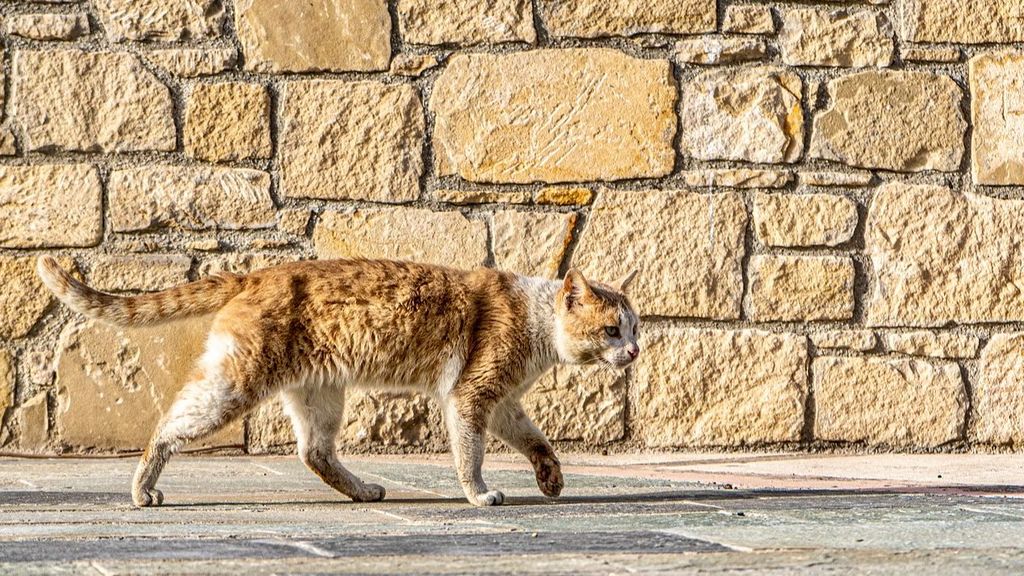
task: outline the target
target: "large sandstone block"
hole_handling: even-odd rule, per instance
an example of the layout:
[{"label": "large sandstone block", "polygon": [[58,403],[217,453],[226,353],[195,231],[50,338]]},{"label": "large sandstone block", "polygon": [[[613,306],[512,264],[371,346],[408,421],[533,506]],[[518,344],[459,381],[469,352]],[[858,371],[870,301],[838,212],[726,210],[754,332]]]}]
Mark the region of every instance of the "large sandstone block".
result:
[{"label": "large sandstone block", "polygon": [[435,83],[429,105],[436,119],[433,139],[436,170],[439,176],[456,175],[470,181],[507,183],[562,182],[657,177],[670,173],[676,157],[672,145],[676,123],[674,111],[676,92],[669,62],[662,60],[641,60],[612,49],[539,50],[509,54],[460,54],[452,57]]},{"label": "large sandstone block", "polygon": [[62,164],[58,165],[0,166],[0,241],[0,247],[9,248],[54,247],[62,246],[77,247],[93,246],[100,242],[103,233],[102,210],[102,187],[97,169],[87,164]]},{"label": "large sandstone block", "polygon": [[71,40],[90,33],[90,26],[86,13],[68,14],[55,14],[41,13],[39,14],[20,14],[7,17],[3,23],[4,32],[11,35],[34,40]]},{"label": "large sandstone block", "polygon": [[872,445],[934,447],[962,438],[968,398],[959,367],[951,362],[929,362],[917,359],[893,359],[850,357],[822,357],[813,361],[815,412],[814,433],[815,439],[829,441],[864,442]]},{"label": "large sandstone block", "polygon": [[904,40],[914,42],[967,43],[1024,42],[1024,5],[1018,0],[894,0],[896,11],[901,23],[901,36]]},{"label": "large sandstone block", "polygon": [[235,4],[235,23],[247,70],[262,72],[359,71],[379,71],[388,69],[391,55],[391,22],[386,0],[309,0],[301,2],[290,0],[237,0]]},{"label": "large sandstone block", "polygon": [[1024,79],[1024,52],[1009,52],[978,55],[970,60],[970,82],[972,101],[972,173],[974,183],[996,185],[1024,185]]},{"label": "large sandstone block", "polygon": [[972,439],[981,442],[993,444],[1024,444],[1024,333],[995,334],[983,350],[978,378],[973,388]]},{"label": "large sandstone block", "polygon": [[533,43],[536,39],[533,21],[533,8],[531,0],[448,0],[441,2],[430,0],[399,0],[397,6],[401,36],[406,43],[431,45],[452,44],[469,45],[487,43],[514,42],[519,41]]},{"label": "large sandstone block", "polygon": [[423,168],[422,155],[425,127],[422,106],[416,89],[408,84],[387,85],[376,82],[351,82],[328,80],[307,80],[287,83],[283,91],[280,130],[281,192],[286,197],[369,200],[383,202],[406,202],[419,197],[419,181]]},{"label": "large sandstone block", "polygon": [[874,280],[866,307],[866,322],[871,326],[941,326],[953,323],[1010,322],[1024,320],[1024,301],[1017,286],[1024,286],[1024,258],[1018,246],[1024,234],[1024,201],[999,199],[971,194],[961,194],[939,186],[919,186],[891,183],[878,189],[869,212],[866,233],[866,252],[873,264]]},{"label": "large sandstone block", "polygon": [[754,321],[794,321],[847,320],[853,318],[855,272],[852,261],[849,257],[826,256],[796,256],[761,255],[750,258],[750,314]]},{"label": "large sandstone block", "polygon": [[189,230],[262,228],[274,226],[276,219],[274,206],[270,196],[270,175],[263,171],[247,169],[151,165],[111,172],[109,186],[110,221],[114,230],[122,232],[164,227],[178,227]]},{"label": "large sandstone block", "polygon": [[760,241],[767,246],[837,246],[850,240],[855,232],[858,222],[857,205],[848,197],[826,194],[773,194],[757,193],[754,197],[753,214],[755,230]]},{"label": "large sandstone block", "polygon": [[573,264],[595,279],[611,281],[637,269],[639,273],[630,290],[631,299],[642,314],[722,319],[739,319],[743,288],[742,263],[747,215],[741,196],[735,193],[700,194],[681,191],[627,191],[601,190],[573,256]]},{"label": "large sandstone block", "polygon": [[[14,339],[26,336],[39,320],[54,299],[53,295],[42,283],[35,271],[36,257],[0,256],[0,339]],[[60,263],[67,268],[72,268],[72,260],[62,258]]]},{"label": "large sandstone block", "polygon": [[[406,448],[437,450],[444,448],[445,436],[439,411],[425,396],[413,393],[351,388],[347,391],[343,418],[336,441],[340,449],[348,451],[375,451],[384,448]],[[250,450],[256,453],[290,451],[296,442],[292,425],[279,399],[276,398],[261,405],[249,419],[248,429]]]},{"label": "large sandstone block", "polygon": [[538,10],[548,32],[555,37],[579,37],[592,38],[608,36],[629,36],[646,33],[695,34],[715,31],[717,21],[716,0],[650,0],[639,2],[632,0],[538,0]]},{"label": "large sandstone block", "polygon": [[604,366],[575,367],[558,366],[539,378],[522,400],[522,405],[537,425],[551,441],[578,441],[593,445],[609,443],[623,438],[625,433],[626,391],[626,378],[624,373]]},{"label": "large sandstone block", "polygon": [[18,50],[13,55],[12,114],[14,122],[21,127],[23,148],[32,151],[62,150],[98,152],[122,152],[144,150],[174,151],[176,137],[171,95],[167,87],[142,65],[138,57],[125,52],[88,52],[72,49],[46,51]]},{"label": "large sandstone block", "polygon": [[317,258],[353,258],[357,257],[395,259],[437,264],[466,269],[482,266],[487,257],[487,232],[485,223],[478,220],[470,220],[458,212],[435,212],[425,209],[394,208],[357,210],[350,212],[327,212],[322,214],[312,236]]},{"label": "large sandstone block", "polygon": [[753,330],[670,329],[662,331],[644,331],[641,344],[642,352],[634,368],[630,391],[630,429],[635,437],[649,447],[686,446],[754,446],[767,443],[799,441],[804,424],[808,358],[806,338],[793,334],[777,334]]},{"label": "large sandstone block", "polygon": [[[210,316],[176,321],[159,326],[139,328],[119,328],[90,321],[83,324],[72,324],[62,333],[56,376],[57,404],[56,422],[60,441],[65,445],[78,449],[130,450],[144,448],[157,423],[170,407],[177,393],[191,376],[201,352],[210,321]],[[243,443],[242,422],[236,421],[198,446],[223,446]]]},{"label": "large sandstone block", "polygon": [[952,172],[958,170],[964,153],[963,139],[967,124],[960,109],[963,93],[951,77],[924,72],[892,71],[869,71],[841,77],[829,82],[831,107],[815,116],[812,132],[810,152],[811,157],[841,162],[852,166],[910,172],[933,170]]},{"label": "large sandstone block", "polygon": [[131,290],[150,291],[161,290],[184,284],[188,281],[187,275],[192,263],[191,257],[182,255],[148,254],[122,255],[100,256],[93,262],[89,276],[89,284],[94,288],[105,291],[126,291]]},{"label": "large sandstone block", "polygon": [[791,163],[800,159],[803,148],[803,114],[801,104],[802,82],[796,74],[780,68],[769,67],[749,68],[704,71],[683,85],[681,100],[682,132],[680,140],[681,152],[686,156],[703,160],[736,160],[761,163]]},{"label": "large sandstone block", "polygon": [[93,0],[96,12],[110,40],[116,42],[128,40],[149,40],[170,41],[200,39],[219,35],[224,13],[222,0]]},{"label": "large sandstone block", "polygon": [[271,155],[272,147],[270,129],[270,98],[266,88],[262,85],[242,82],[222,82],[207,84],[195,84],[186,102],[184,129],[184,144],[186,153],[190,156],[214,162],[229,162],[252,158],[266,158]]},{"label": "large sandstone block", "polygon": [[507,210],[498,212],[493,215],[492,239],[495,265],[498,269],[510,271],[525,275],[555,278],[571,241],[576,218],[575,213],[546,213],[524,212]]},{"label": "large sandstone block", "polygon": [[788,11],[785,15],[784,23],[778,38],[782,59],[789,66],[804,66],[886,67],[892,62],[894,50],[893,30],[887,18],[880,12],[865,10],[834,10],[819,8],[801,8]]},{"label": "large sandstone block", "polygon": [[727,5],[721,30],[726,33],[743,34],[773,34],[776,29],[771,8],[767,6],[747,5]]}]

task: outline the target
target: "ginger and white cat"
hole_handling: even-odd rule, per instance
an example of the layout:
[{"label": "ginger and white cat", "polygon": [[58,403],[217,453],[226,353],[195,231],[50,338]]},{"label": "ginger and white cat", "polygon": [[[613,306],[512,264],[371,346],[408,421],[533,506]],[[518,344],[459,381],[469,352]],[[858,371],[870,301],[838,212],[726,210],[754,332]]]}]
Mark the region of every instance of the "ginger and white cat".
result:
[{"label": "ginger and white cat", "polygon": [[281,265],[245,275],[221,274],[165,291],[135,296],[116,296],[93,290],[67,274],[52,257],[42,256],[37,273],[64,304],[87,316],[118,325],[144,325],[216,311],[205,349],[194,373],[156,429],[133,478],[132,499],[137,506],[161,505],[163,496],[155,484],[170,455],[185,444],[212,434],[275,394],[280,394],[294,425],[300,459],[327,484],[356,501],[382,500],[385,488],[363,482],[339,463],[335,448],[347,386],[406,387],[432,394],[442,409],[459,480],[470,504],[501,505],[505,496],[485,484],[481,472],[487,430],[531,460],[541,492],[557,497],[564,486],[559,462],[549,441],[525,413],[518,400],[534,380],[554,364],[605,364],[624,369],[638,356],[638,315],[623,292],[634,274],[612,284],[589,283],[579,271],[571,270],[561,282],[486,269],[463,271],[436,266],[381,260],[306,261]]}]

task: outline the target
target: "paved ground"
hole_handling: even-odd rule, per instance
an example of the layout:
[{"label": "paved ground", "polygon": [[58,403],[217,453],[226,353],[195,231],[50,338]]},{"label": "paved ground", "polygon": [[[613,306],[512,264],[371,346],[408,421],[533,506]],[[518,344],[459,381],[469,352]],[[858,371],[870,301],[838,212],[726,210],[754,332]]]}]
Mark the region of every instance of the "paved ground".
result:
[{"label": "paved ground", "polygon": [[172,461],[160,484],[168,499],[161,509],[132,509],[127,492],[133,460],[0,460],[0,574],[251,573],[623,574],[665,572],[805,574],[863,572],[1022,573],[1024,562],[1024,455],[869,456],[865,457],[750,454],[665,454],[636,456],[565,456],[567,486],[560,500],[541,498],[526,467],[510,456],[490,456],[486,477],[492,486],[505,490],[509,504],[499,508],[472,508],[463,501],[444,457],[364,457],[349,460],[357,473],[388,488],[388,500],[373,504],[355,504],[335,496],[292,457],[179,458]]}]

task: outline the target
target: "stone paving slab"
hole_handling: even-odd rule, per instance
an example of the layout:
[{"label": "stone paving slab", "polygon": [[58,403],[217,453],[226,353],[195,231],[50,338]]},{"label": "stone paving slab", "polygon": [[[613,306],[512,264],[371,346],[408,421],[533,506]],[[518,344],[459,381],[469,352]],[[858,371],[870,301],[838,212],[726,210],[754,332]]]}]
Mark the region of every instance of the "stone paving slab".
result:
[{"label": "stone paving slab", "polygon": [[134,509],[127,495],[134,459],[0,459],[0,574],[319,573],[381,574],[603,574],[749,571],[788,574],[855,572],[902,573],[914,570],[973,573],[1020,573],[1024,568],[1024,490],[1019,486],[1024,455],[824,456],[781,454],[648,454],[601,457],[565,454],[566,486],[562,499],[540,497],[527,464],[510,455],[490,456],[484,477],[508,494],[508,506],[476,509],[463,501],[447,456],[366,456],[349,459],[352,471],[389,489],[384,503],[351,503],[322,484],[293,457],[180,457],[171,462],[160,485],[167,497],[163,508]]}]

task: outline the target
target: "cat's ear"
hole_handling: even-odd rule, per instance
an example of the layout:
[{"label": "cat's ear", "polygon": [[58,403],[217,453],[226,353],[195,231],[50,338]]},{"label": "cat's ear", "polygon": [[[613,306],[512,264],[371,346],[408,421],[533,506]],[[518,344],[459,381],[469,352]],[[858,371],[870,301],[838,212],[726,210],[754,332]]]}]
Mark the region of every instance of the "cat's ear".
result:
[{"label": "cat's ear", "polygon": [[567,308],[570,308],[591,296],[591,289],[586,279],[578,269],[572,268],[567,272],[563,281],[563,288]]},{"label": "cat's ear", "polygon": [[638,273],[638,269],[633,269],[633,270],[611,283],[611,286],[621,293],[625,293],[632,282]]}]

